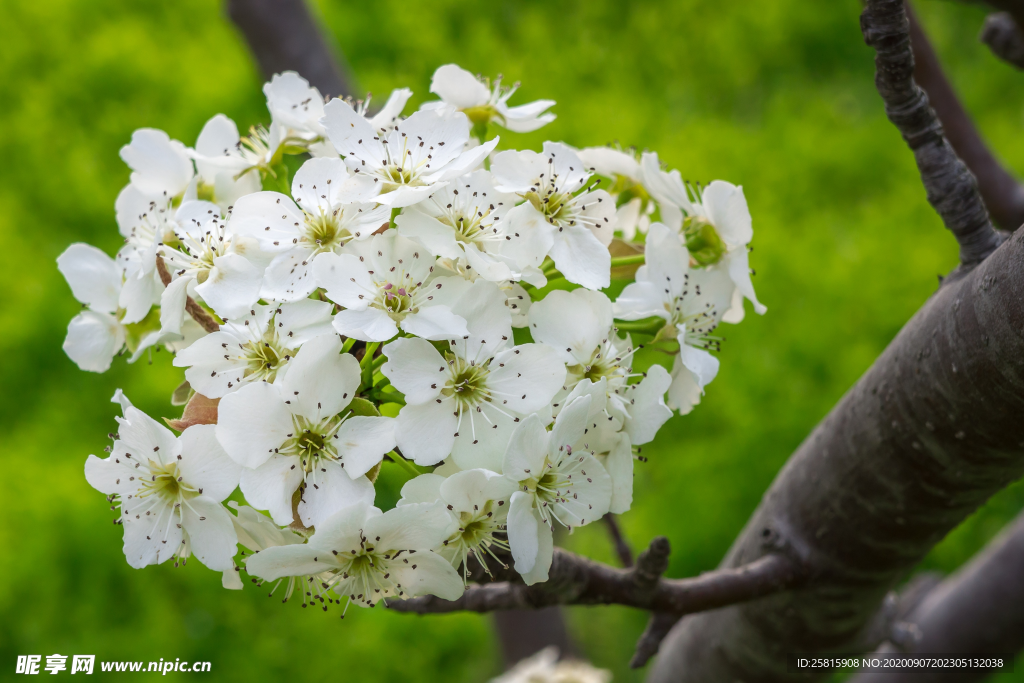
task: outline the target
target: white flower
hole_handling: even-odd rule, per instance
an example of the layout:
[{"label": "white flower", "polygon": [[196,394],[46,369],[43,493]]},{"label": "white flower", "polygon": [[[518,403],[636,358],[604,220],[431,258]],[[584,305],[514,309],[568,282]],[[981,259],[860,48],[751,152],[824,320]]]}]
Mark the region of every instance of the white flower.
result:
[{"label": "white flower", "polygon": [[336,593],[362,606],[371,607],[384,598],[432,594],[450,600],[458,598],[464,591],[464,584],[448,561],[431,551],[451,534],[452,519],[439,504],[404,505],[384,513],[366,503],[358,503],[341,510],[317,525],[316,531],[307,544],[268,548],[247,561],[247,571],[268,581],[283,577],[317,574]]},{"label": "white flower", "polygon": [[492,679],[491,683],[611,683],[612,675],[610,671],[596,668],[583,661],[571,659],[559,660],[559,654],[556,647],[550,646],[521,661],[501,676]]},{"label": "white flower", "polygon": [[467,149],[469,138],[469,121],[462,112],[442,111],[418,111],[389,131],[376,129],[346,102],[336,99],[325,107],[324,125],[332,143],[345,158],[345,163],[353,172],[366,174],[374,180],[379,194],[375,200],[394,208],[410,206],[424,199],[440,187],[442,183],[471,171],[478,166],[497,144],[498,139]]},{"label": "white flower", "polygon": [[[463,301],[467,306],[475,303],[484,312],[505,311],[504,320],[486,324],[483,318],[469,315],[470,322],[481,321],[478,329],[475,324],[465,339],[452,339],[444,356],[428,342],[414,338],[398,339],[386,346],[384,352],[389,360],[380,368],[395,388],[404,393],[406,401],[397,418],[397,442],[403,453],[420,465],[434,465],[451,454],[461,469],[481,467],[499,472],[505,445],[516,421],[537,411],[545,411],[565,378],[565,369],[554,350],[541,344],[526,344],[510,348],[511,332],[507,310],[502,304],[502,295],[493,284],[478,280]],[[490,285],[491,295],[476,293],[485,285]]]},{"label": "white flower", "polygon": [[325,132],[321,122],[324,112],[324,96],[296,72],[288,71],[273,76],[271,80],[263,86],[263,90],[267,100],[267,106],[272,118],[269,137],[271,141],[268,160],[277,154],[278,147],[282,145],[288,146],[307,147],[314,156],[335,156],[334,150],[329,145],[315,144],[325,142]]},{"label": "white flower", "polygon": [[[394,89],[383,107],[374,115],[369,115],[369,107],[372,97],[369,93],[364,100],[355,102],[355,111],[368,120],[372,129],[376,131],[391,131],[401,120],[400,116],[412,94],[411,90],[407,88]],[[354,103],[346,98],[350,105]]]},{"label": "white flower", "polygon": [[609,511],[612,491],[611,477],[591,453],[574,450],[572,446],[580,442],[587,433],[591,396],[581,396],[566,406],[556,419],[552,430],[548,432],[535,414],[527,418],[512,433],[504,458],[503,469],[504,476],[516,484],[517,490],[511,497],[507,527],[508,537],[517,570],[529,585],[547,580],[553,551],[552,532],[555,522],[572,529],[600,518]]},{"label": "white flower", "polygon": [[243,196],[260,191],[262,186],[259,167],[269,161],[250,146],[243,144],[236,125],[231,119],[223,114],[218,114],[207,121],[199,135],[192,156],[195,162],[201,187],[197,188],[198,198],[211,198],[225,213]]},{"label": "white flower", "polygon": [[193,554],[208,568],[223,571],[232,569],[237,540],[229,512],[220,504],[238,485],[240,467],[228,457],[218,443],[212,425],[196,425],[188,428],[177,438],[165,427],[130,405],[125,410],[111,456],[104,460],[90,454],[85,466],[86,479],[95,488],[109,495],[121,508],[119,523],[124,526],[124,551],[129,564],[136,568],[162,563],[174,555],[184,560]]},{"label": "white flower", "polygon": [[341,255],[328,251],[317,256],[314,262],[314,272],[317,284],[324,289],[327,298],[346,308],[334,317],[334,327],[341,335],[371,342],[387,341],[397,335],[400,328],[407,333],[434,340],[467,334],[466,321],[451,311],[449,307],[434,300],[441,283],[426,283],[433,269],[434,258],[425,248],[390,229],[367,240],[350,243]]},{"label": "white flower", "polygon": [[125,239],[125,245],[119,250],[116,259],[124,273],[125,279],[119,302],[121,308],[125,309],[124,322],[131,323],[140,321],[149,313],[151,306],[159,302],[164,286],[156,268],[156,257],[159,246],[165,241],[175,242],[177,225],[170,198],[146,196],[130,183],[119,194],[115,204],[116,215],[119,231]]},{"label": "white flower", "polygon": [[[495,191],[491,174],[483,169],[457,179],[432,194],[424,201],[404,211],[396,220],[399,233],[422,244],[434,254],[450,262],[448,269],[457,272],[466,271],[493,282],[505,282],[522,279],[514,260],[503,255],[505,244],[513,238],[506,229],[507,222],[504,218],[518,200],[517,195]],[[532,259],[538,263],[543,260],[544,253],[540,252]],[[545,281],[541,280],[535,283],[542,286]]]},{"label": "white flower", "polygon": [[632,240],[637,232],[646,233],[651,221],[651,217],[657,206],[643,186],[644,179],[641,166],[636,155],[608,147],[592,147],[579,150],[578,155],[587,167],[594,172],[608,178],[612,181],[608,191],[615,201],[617,207],[613,226],[615,231],[621,233],[624,239]]},{"label": "white flower", "polygon": [[334,333],[331,324],[332,306],[328,303],[308,299],[276,306],[255,305],[248,316],[225,322],[218,331],[204,336],[187,348],[178,352],[173,362],[176,367],[186,367],[185,375],[192,388],[206,397],[219,398],[250,382],[272,382],[282,375],[301,344],[315,336]]},{"label": "white flower", "polygon": [[159,252],[174,278],[161,295],[161,329],[166,332],[178,333],[184,320],[186,300],[189,295],[198,295],[224,319],[243,315],[258,301],[263,272],[245,257],[256,249],[255,240],[234,234],[220,216],[218,207],[212,203],[195,201],[183,205],[178,212],[177,244],[173,247],[164,243]]},{"label": "white flower", "polygon": [[[67,248],[57,260],[58,268],[68,282],[76,299],[88,307],[71,320],[63,347],[68,356],[84,371],[105,372],[110,366],[113,357],[119,353],[129,339],[130,334],[127,325],[138,322],[144,317],[155,300],[151,294],[146,298],[146,291],[156,293],[157,289],[138,288],[134,290],[122,286],[123,269],[109,256],[97,247],[77,242]],[[128,362],[134,362],[144,350],[162,341],[181,340],[181,335],[162,335],[155,329],[132,340],[133,354]]]},{"label": "white flower", "polygon": [[483,80],[454,64],[448,64],[438,68],[432,78],[430,90],[441,98],[441,102],[426,103],[423,108],[435,108],[446,105],[464,112],[474,124],[486,124],[492,121],[514,132],[532,132],[557,118],[553,113],[544,113],[556,103],[552,100],[540,100],[510,108],[507,103],[518,88],[518,82],[511,87],[502,87],[500,75],[493,83]]},{"label": "white flower", "polygon": [[360,501],[372,503],[375,489],[365,475],[395,446],[393,418],[352,415],[348,408],[359,386],[360,368],[353,355],[341,353],[342,342],[335,334],[319,336],[303,344],[284,377],[274,384],[252,383],[223,398],[218,407],[217,437],[229,455],[245,467],[241,476],[240,488],[251,506],[268,510],[276,523],[283,525],[293,522],[293,494],[300,488],[298,516],[305,527],[318,525],[336,511]]},{"label": "white flower", "polygon": [[504,566],[504,562],[495,555],[495,549],[508,552],[509,548],[504,532],[508,509],[508,500],[514,489],[513,484],[500,474],[484,469],[469,469],[445,477],[435,473],[424,474],[407,481],[402,490],[398,506],[441,501],[454,522],[455,532],[433,551],[449,560],[456,569],[462,566],[464,581],[468,581],[468,558],[472,557],[490,574],[489,558]]},{"label": "white flower", "polygon": [[120,155],[132,170],[131,184],[137,187],[139,191],[148,196],[172,198],[182,194],[188,186],[194,175],[193,164],[185,145],[176,140],[171,140],[165,132],[157,129],[142,128],[133,133],[131,143],[121,148]]},{"label": "white flower", "polygon": [[542,154],[531,151],[505,151],[496,155],[491,168],[499,191],[518,194],[528,200],[508,213],[506,231],[519,238],[509,242],[505,251],[522,265],[540,266],[539,262],[529,263],[527,254],[548,253],[561,273],[570,281],[591,289],[608,287],[610,280],[610,254],[607,248],[613,237],[612,221],[616,206],[604,190],[588,191],[586,187],[591,174],[573,150],[562,143],[545,142]]},{"label": "white flower", "polygon": [[615,303],[615,316],[624,320],[637,320],[654,316],[662,317],[672,329],[681,347],[672,371],[673,382],[669,392],[669,404],[686,414],[699,402],[705,386],[717,375],[719,361],[707,350],[719,350],[720,340],[714,333],[729,305],[734,286],[727,272],[719,268],[690,269],[689,255],[679,235],[662,224],[656,223],[651,226],[645,248],[645,265],[637,271],[635,283],[628,284]]},{"label": "white flower", "polygon": [[735,323],[743,319],[743,298],[750,299],[757,314],[765,314],[766,308],[757,300],[751,280],[747,247],[753,236],[752,221],[742,188],[717,179],[698,191],[683,184],[678,171],[665,172],[661,169],[657,154],[645,153],[642,158],[642,167],[646,186],[659,203],[663,217],[671,228],[682,231],[684,241],[694,265],[725,269],[735,285],[731,307],[724,314],[724,321]]},{"label": "white flower", "polygon": [[267,191],[248,195],[239,200],[233,211],[230,226],[235,233],[257,239],[261,251],[273,257],[266,270],[260,295],[265,299],[279,301],[294,301],[308,296],[317,288],[313,273],[313,258],[320,253],[339,252],[344,244],[352,240],[366,239],[383,224],[388,222],[390,213],[388,207],[365,201],[371,198],[375,191],[369,178],[350,176],[343,162],[336,158],[317,158],[308,160],[296,173],[291,187],[295,201],[281,193]]},{"label": "white flower", "polygon": [[[237,512],[231,518],[239,544],[253,552],[257,552],[270,547],[305,543],[305,537],[289,528],[282,528],[275,524],[270,518],[248,506],[240,505],[234,501],[230,501],[226,504]],[[222,582],[223,588],[239,590],[244,586],[239,576],[239,568],[235,566],[232,570],[223,572]],[[289,578],[285,591],[285,602],[290,597],[298,581]],[[248,558],[243,556],[242,563],[247,562]]]}]

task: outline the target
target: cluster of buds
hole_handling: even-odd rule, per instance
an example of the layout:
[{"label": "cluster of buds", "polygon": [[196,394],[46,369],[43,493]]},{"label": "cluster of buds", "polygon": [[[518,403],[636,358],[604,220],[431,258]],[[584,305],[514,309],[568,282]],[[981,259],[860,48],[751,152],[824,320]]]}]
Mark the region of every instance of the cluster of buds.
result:
[{"label": "cluster of buds", "polygon": [[[164,425],[115,394],[123,412],[108,458],[88,457],[84,475],[118,510],[127,561],[136,568],[193,557],[222,574],[225,588],[242,588],[242,570],[286,599],[298,590],[304,602],[373,605],[380,600],[428,594],[454,600],[476,572],[511,562],[527,584],[547,581],[555,526],[571,529],[631,508],[634,462],[672,414],[692,411],[718,370],[719,323],[741,321],[746,299],[761,313],[747,265],[752,223],[742,189],[721,180],[696,186],[665,170],[655,154],[545,142],[541,151],[500,150],[495,128],[531,131],[553,120],[550,100],[508,107],[512,90],[447,64],[435,73],[430,90],[441,98],[403,117],[410,90],[395,90],[380,113],[369,117],[366,103],[324,98],[296,73],[278,75],[264,87],[272,122],[242,138],[232,120],[218,114],[205,125],[193,149],[156,130],[140,129],[120,152],[133,174],[114,205],[124,246],[113,259],[95,247],[74,243],[57,262],[84,310],[70,322],[64,351],[83,369],[102,373],[125,350],[133,361],[159,344],[172,352],[186,379],[171,398],[185,413]],[[396,507],[384,511],[373,505],[380,467],[393,467],[407,479]],[[661,350],[645,373],[634,371],[635,353],[644,345]],[[613,302],[604,292],[614,280],[630,280]],[[246,505],[226,501],[239,488]]]}]

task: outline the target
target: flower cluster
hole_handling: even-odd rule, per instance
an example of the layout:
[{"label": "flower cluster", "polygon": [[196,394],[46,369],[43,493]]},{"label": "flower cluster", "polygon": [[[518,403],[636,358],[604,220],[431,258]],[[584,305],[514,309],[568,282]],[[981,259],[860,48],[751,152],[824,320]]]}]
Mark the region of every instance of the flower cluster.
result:
[{"label": "flower cluster", "polygon": [[[761,313],[747,265],[752,223],[742,189],[723,181],[698,186],[663,168],[656,154],[545,143],[541,151],[500,150],[494,128],[529,132],[554,120],[549,100],[508,107],[514,90],[447,64],[436,71],[430,90],[441,98],[404,117],[410,90],[397,90],[374,116],[365,102],[325,98],[294,72],[277,76],[264,88],[272,122],[241,137],[233,121],[219,114],[207,122],[192,149],[157,130],[139,129],[120,153],[133,173],[114,205],[124,246],[113,259],[95,247],[75,243],[58,258],[58,266],[84,309],[70,323],[64,349],[82,369],[101,372],[127,350],[131,362],[159,344],[172,351],[185,379],[172,401],[185,407],[183,417],[161,424],[116,393],[123,412],[108,458],[88,457],[85,478],[118,508],[126,558],[133,568],[194,557],[239,589],[242,570],[286,599],[298,590],[304,602],[373,605],[381,599],[425,595],[457,599],[475,571],[488,572],[510,560],[528,585],[548,579],[555,527],[580,527],[632,505],[634,462],[674,411],[689,413],[718,371],[719,323],[742,320],[745,298]],[[407,476],[397,507],[375,508],[375,481],[383,465]],[[246,503],[225,502],[238,488]],[[643,345],[662,352],[635,358]]]}]

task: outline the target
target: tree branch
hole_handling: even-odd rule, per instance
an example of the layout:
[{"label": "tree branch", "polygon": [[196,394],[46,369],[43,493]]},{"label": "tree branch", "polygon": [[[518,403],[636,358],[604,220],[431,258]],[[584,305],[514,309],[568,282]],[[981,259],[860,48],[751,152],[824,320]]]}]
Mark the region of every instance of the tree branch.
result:
[{"label": "tree branch", "polygon": [[974,176],[957,156],[944,136],[942,125],[929,104],[928,97],[913,80],[914,62],[910,41],[909,21],[902,0],[870,0],[861,18],[861,26],[866,42],[876,49],[876,86],[885,104],[887,116],[900,132],[913,152],[930,202],[959,243],[961,264],[966,270],[985,259],[998,245],[1000,241],[991,224]]},{"label": "tree branch", "polygon": [[980,41],[987,45],[994,55],[1011,65],[1019,69],[1024,69],[1024,33],[1010,14],[1006,12],[998,12],[989,15],[986,19],[982,30],[979,36]]},{"label": "tree branch", "polygon": [[[1021,514],[974,558],[950,577],[928,592],[913,611],[898,626],[915,634],[915,638],[885,645],[879,652],[885,654],[897,652],[946,654],[950,653],[1005,654],[1014,653],[1024,648],[1024,583],[1020,580],[1024,572],[1024,514]],[[882,673],[860,674],[850,679],[850,683],[942,683],[980,681],[991,675],[990,671],[973,669],[960,671],[936,670],[909,672],[895,671]],[[900,641],[900,631],[889,641]]]},{"label": "tree branch", "polygon": [[227,0],[227,14],[243,35],[258,63],[263,77],[268,80],[275,74],[290,70],[298,72],[326,97],[341,97],[354,95],[356,91],[354,80],[337,52],[329,47],[314,18],[303,0]]},{"label": "tree branch", "polygon": [[[204,309],[191,297],[186,297],[186,310],[189,314],[206,332],[210,333],[218,331],[220,327],[210,314]],[[172,279],[161,256],[157,254],[156,259],[156,265],[158,273],[165,287],[170,285]]]},{"label": "tree branch", "polygon": [[[764,553],[761,535],[765,528],[780,530],[801,552],[810,577],[805,585],[761,600],[685,618],[667,636],[649,679],[650,683],[816,681],[831,672],[797,673],[788,671],[787,652],[821,653],[872,650],[885,635],[880,630],[873,642],[864,635],[888,592],[942,538],[998,490],[1024,475],[1024,446],[1019,419],[1024,410],[1024,231],[1018,231],[981,264],[940,289],[904,327],[873,365],[802,444],[781,471],[723,562],[725,568],[745,566]],[[874,0],[872,6],[892,7],[893,0]]]},{"label": "tree branch", "polygon": [[975,176],[982,199],[994,221],[1004,229],[1012,231],[1024,223],[1024,189],[994,156],[982,138],[944,73],[941,64],[908,1],[906,8],[909,23],[914,65],[913,79],[927,93],[927,99],[941,123],[942,131],[955,152]]},{"label": "tree branch", "polygon": [[621,530],[613,513],[604,514],[603,521],[607,528],[612,541],[621,566],[628,568],[633,566],[633,558],[632,551]]},{"label": "tree branch", "polygon": [[798,560],[784,553],[768,554],[743,567],[718,570],[688,579],[662,579],[661,575],[667,567],[669,548],[668,540],[660,536],[640,555],[635,566],[628,570],[620,570],[559,549],[555,549],[548,582],[528,586],[507,581],[469,587],[460,599],[448,601],[431,595],[388,603],[396,611],[424,614],[469,611],[482,613],[510,609],[534,609],[557,605],[617,605],[682,614],[696,612],[745,601],[786,590],[800,583],[803,577]]}]

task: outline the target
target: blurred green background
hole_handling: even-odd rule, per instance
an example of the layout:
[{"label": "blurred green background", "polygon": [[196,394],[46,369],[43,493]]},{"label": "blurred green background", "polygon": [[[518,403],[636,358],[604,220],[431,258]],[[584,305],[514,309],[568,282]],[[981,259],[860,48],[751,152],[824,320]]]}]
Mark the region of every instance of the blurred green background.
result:
[{"label": "blurred green background", "polygon": [[[886,120],[873,86],[872,52],[860,40],[857,2],[671,0],[627,3],[589,0],[341,3],[322,0],[314,4],[363,87],[383,97],[394,87],[409,85],[423,102],[433,70],[446,62],[524,83],[515,102],[556,98],[558,121],[536,134],[505,137],[509,145],[538,147],[545,137],[584,147],[613,141],[659,151],[663,160],[693,180],[727,179],[744,186],[755,221],[754,281],[769,314],[726,329],[721,372],[694,414],[670,421],[637,469],[634,509],[620,520],[636,549],[660,533],[673,542],[671,577],[714,568],[789,453],[865,369],[956,262],[956,246],[926,202],[911,155]],[[119,359],[104,376],[81,372],[60,351],[66,325],[78,308],[53,261],[73,241],[88,241],[114,253],[119,244],[112,203],[130,173],[117,156],[135,128],[152,125],[191,145],[207,117],[223,111],[244,127],[268,120],[255,65],[216,1],[142,3],[125,0],[4,0],[0,22],[0,387],[0,679],[11,675],[17,654],[96,654],[98,659],[212,660],[215,680],[319,680],[338,677],[410,681],[482,681],[500,672],[500,652],[488,618],[468,614],[428,618],[354,609],[347,619],[268,599],[261,590],[224,591],[219,576],[197,565],[130,570],[103,496],[86,485],[81,469],[88,453],[102,453],[117,410],[107,400],[118,386],[151,414],[173,415],[167,397],[182,378],[163,351],[131,368]],[[1010,166],[1024,170],[1024,80],[975,41],[985,12],[979,8],[929,0],[917,6],[955,85],[986,137]],[[624,682],[643,678],[626,666],[646,615],[620,608],[569,609],[570,626],[586,656]],[[1024,505],[1024,488],[1011,487],[942,543],[924,564],[948,572],[974,553]],[[604,527],[593,524],[567,540],[568,547],[613,562]]]}]

